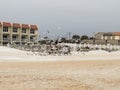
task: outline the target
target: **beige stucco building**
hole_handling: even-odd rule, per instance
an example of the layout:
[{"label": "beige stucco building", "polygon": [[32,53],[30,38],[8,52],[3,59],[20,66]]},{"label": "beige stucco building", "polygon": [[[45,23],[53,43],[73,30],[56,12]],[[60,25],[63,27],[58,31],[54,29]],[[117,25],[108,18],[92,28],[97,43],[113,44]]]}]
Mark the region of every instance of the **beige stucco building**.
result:
[{"label": "beige stucco building", "polygon": [[36,25],[22,24],[16,23],[4,22],[0,22],[0,44],[3,45],[10,43],[14,43],[13,42],[17,44],[24,44],[29,42],[30,43],[38,42],[38,26]]},{"label": "beige stucco building", "polygon": [[97,32],[99,33],[95,34],[95,39],[100,40],[120,40],[120,32]]}]

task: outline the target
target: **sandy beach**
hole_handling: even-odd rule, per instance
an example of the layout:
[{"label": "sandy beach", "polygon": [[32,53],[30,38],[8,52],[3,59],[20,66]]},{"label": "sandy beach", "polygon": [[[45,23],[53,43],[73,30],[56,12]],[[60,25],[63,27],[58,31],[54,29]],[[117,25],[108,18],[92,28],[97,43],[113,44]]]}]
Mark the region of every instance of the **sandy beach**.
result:
[{"label": "sandy beach", "polygon": [[99,50],[97,51],[86,52],[85,54],[81,53],[78,54],[74,51],[72,56],[39,56],[29,52],[18,50],[12,48],[4,47],[0,46],[0,90],[120,90],[120,52],[118,51],[109,53],[109,52]]},{"label": "sandy beach", "polygon": [[120,61],[118,60],[109,60],[111,61],[104,60],[100,61],[92,60],[90,61],[69,61],[45,62],[0,62],[0,90],[119,90],[120,88]]}]

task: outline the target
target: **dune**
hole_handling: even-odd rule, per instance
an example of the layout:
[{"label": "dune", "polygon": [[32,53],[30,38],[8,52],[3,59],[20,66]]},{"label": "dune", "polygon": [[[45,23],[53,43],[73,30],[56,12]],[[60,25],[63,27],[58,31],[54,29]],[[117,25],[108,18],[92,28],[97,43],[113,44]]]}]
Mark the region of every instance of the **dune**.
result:
[{"label": "dune", "polygon": [[0,47],[0,61],[59,61],[63,60],[63,61],[78,60],[119,60],[120,58],[120,51],[113,52],[109,52],[101,50],[97,50],[86,52],[82,53],[84,52],[79,52],[79,53],[74,51],[73,50],[71,55],[54,56],[53,55],[51,56],[49,55],[45,56],[41,56],[37,54],[34,52],[32,52],[24,51],[12,48],[1,46]]}]

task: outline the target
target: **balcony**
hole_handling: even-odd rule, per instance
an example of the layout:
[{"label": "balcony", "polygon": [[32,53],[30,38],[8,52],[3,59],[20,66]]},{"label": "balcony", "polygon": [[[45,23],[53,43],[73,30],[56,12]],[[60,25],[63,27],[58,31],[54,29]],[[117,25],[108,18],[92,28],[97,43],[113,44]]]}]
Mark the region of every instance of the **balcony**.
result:
[{"label": "balcony", "polygon": [[3,38],[3,42],[10,42],[10,39],[8,38]]},{"label": "balcony", "polygon": [[28,29],[22,29],[21,34],[22,35],[28,35],[29,33],[28,34]]},{"label": "balcony", "polygon": [[12,42],[20,42],[20,39],[14,38],[12,38]]},{"label": "balcony", "polygon": [[31,32],[29,33],[34,35],[35,33],[36,32]]},{"label": "balcony", "polygon": [[36,35],[38,33],[34,30],[30,30],[30,35]]},{"label": "balcony", "polygon": [[8,31],[3,31],[3,34],[10,34],[10,33],[9,29]]},{"label": "balcony", "polygon": [[19,34],[19,30],[17,28],[13,28],[12,33],[13,34]]},{"label": "balcony", "polygon": [[30,42],[34,42],[34,39],[30,39]]},{"label": "balcony", "polygon": [[5,33],[9,34],[10,32],[10,31],[9,27],[3,27],[3,33]]},{"label": "balcony", "polygon": [[28,42],[28,39],[21,39],[22,42]]},{"label": "balcony", "polygon": [[39,42],[35,39],[30,39],[30,42]]}]

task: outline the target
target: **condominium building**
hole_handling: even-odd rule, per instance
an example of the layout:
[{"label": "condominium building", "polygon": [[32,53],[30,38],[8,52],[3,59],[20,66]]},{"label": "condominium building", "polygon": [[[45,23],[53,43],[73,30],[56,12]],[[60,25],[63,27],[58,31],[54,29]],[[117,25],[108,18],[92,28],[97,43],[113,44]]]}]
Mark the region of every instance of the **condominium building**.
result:
[{"label": "condominium building", "polygon": [[22,44],[29,43],[27,42],[32,43],[38,42],[38,26],[36,25],[22,24],[16,23],[4,22],[0,22],[0,44],[3,45],[10,43]]}]

